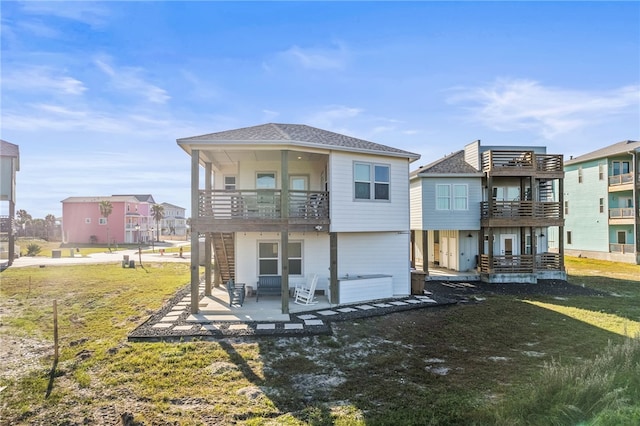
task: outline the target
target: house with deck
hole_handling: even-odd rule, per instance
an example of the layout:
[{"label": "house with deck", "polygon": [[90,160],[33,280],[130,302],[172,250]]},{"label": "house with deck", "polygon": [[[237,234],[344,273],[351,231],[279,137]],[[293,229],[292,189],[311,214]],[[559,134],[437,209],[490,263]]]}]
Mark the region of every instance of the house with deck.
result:
[{"label": "house with deck", "polygon": [[346,304],[410,294],[411,279],[409,264],[409,166],[419,155],[391,147],[305,125],[268,123],[261,125],[178,139],[177,144],[191,156],[191,301],[192,313],[198,313],[199,281],[199,238],[204,237],[205,295],[210,295],[212,284],[226,283],[229,279],[256,288],[259,281],[277,283],[276,296],[280,298],[282,313],[289,313],[289,294],[297,284],[317,275],[317,290],[325,292],[332,304]]},{"label": "house with deck", "polygon": [[[83,197],[79,196],[67,198],[61,201],[63,214],[62,229],[63,243],[69,243],[86,244],[90,243],[101,244],[143,243],[149,241],[153,238],[153,229],[155,222],[152,216],[151,207],[155,202],[150,194],[136,195],[93,196]],[[107,200],[112,206],[112,213],[106,218],[101,215],[100,203]]]},{"label": "house with deck", "polygon": [[187,228],[186,209],[164,201],[161,205],[163,208],[163,217],[160,223],[162,235],[170,236],[187,236]]},{"label": "house with deck", "polygon": [[539,279],[549,278],[566,279],[562,249],[556,252],[549,252],[549,233],[555,228],[560,236],[564,222],[561,208],[563,192],[563,155],[547,154],[545,147],[511,146],[482,146],[479,140],[466,145],[463,149],[413,171],[410,180],[411,263],[416,269],[428,271],[430,267],[454,271],[465,271],[486,282],[535,282]]},{"label": "house with deck", "polygon": [[639,207],[640,179],[640,141],[625,140],[565,161],[565,193],[564,204],[565,228],[564,249],[566,254],[615,261],[640,264],[640,211]]},{"label": "house with deck", "polygon": [[16,251],[14,222],[15,218],[16,189],[16,172],[20,170],[20,163],[19,146],[11,143],[4,140],[0,140],[0,199],[2,210],[0,214],[0,264],[4,266],[6,260],[6,266],[11,266],[15,257],[19,250]]}]

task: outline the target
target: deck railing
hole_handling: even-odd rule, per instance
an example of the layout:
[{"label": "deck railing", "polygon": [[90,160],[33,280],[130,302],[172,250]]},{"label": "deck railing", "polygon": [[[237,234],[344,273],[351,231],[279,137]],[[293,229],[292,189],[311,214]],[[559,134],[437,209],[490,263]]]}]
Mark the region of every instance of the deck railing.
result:
[{"label": "deck railing", "polygon": [[482,168],[484,172],[491,171],[503,170],[507,172],[511,171],[526,172],[563,172],[563,160],[561,155],[537,154],[532,151],[489,150],[483,153],[482,158]]},{"label": "deck railing", "polygon": [[634,218],[635,216],[634,208],[630,207],[631,208],[610,208],[609,211],[609,218],[611,219],[615,219]]},{"label": "deck railing", "polygon": [[546,219],[559,219],[561,216],[561,208],[560,203],[556,202],[517,201],[494,201],[491,210],[489,207],[489,201],[481,202],[481,219],[494,218],[511,218],[516,219],[524,217]]},{"label": "deck railing", "polygon": [[621,254],[630,253],[634,253],[635,251],[635,245],[633,244],[619,244],[611,243],[610,242],[609,247],[610,252],[615,253],[623,253]]},{"label": "deck railing", "polygon": [[490,273],[494,274],[501,273],[532,273],[538,270],[553,270],[557,271],[561,270],[561,262],[560,255],[556,253],[543,253],[535,255],[503,255],[490,257],[486,254],[480,255],[480,273]]},{"label": "deck railing", "polygon": [[[283,217],[281,206],[282,190],[260,189],[258,190],[200,190],[199,195],[199,217],[204,217],[216,219],[235,219],[258,220],[279,219]],[[320,191],[301,191],[293,190],[289,192],[287,205],[289,218],[314,219],[328,219],[329,215],[328,193]]]},{"label": "deck railing", "polygon": [[634,179],[634,174],[632,173],[624,173],[626,174],[622,174],[609,176],[609,185],[612,186],[627,184],[633,183]]}]

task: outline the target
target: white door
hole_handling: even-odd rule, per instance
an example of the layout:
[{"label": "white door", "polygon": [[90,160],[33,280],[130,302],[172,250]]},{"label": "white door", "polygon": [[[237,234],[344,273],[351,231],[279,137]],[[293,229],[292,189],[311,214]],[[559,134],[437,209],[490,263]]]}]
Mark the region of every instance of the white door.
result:
[{"label": "white door", "polygon": [[502,234],[500,237],[500,255],[510,256],[511,255],[517,255],[518,253],[516,241],[516,234]]},{"label": "white door", "polygon": [[448,269],[449,261],[448,238],[446,237],[442,237],[441,235],[440,242],[440,252],[441,266]]},{"label": "white door", "polygon": [[448,266],[449,269],[456,270],[458,269],[458,252],[457,239],[452,237],[451,236],[448,240],[449,255]]}]

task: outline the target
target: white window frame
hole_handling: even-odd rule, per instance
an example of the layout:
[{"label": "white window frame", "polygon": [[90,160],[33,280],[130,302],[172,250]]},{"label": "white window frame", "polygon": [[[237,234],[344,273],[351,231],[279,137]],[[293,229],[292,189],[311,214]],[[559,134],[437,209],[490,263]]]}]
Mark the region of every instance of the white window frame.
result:
[{"label": "white window frame", "polygon": [[[236,190],[237,186],[237,177],[234,175],[226,175],[224,176],[223,177],[223,181],[224,189],[227,190]],[[232,183],[227,181],[229,180],[227,179],[232,179],[233,181]]]},{"label": "white window frame", "polygon": [[[274,171],[258,171],[256,172],[255,181],[255,185],[256,189],[277,189],[277,173]],[[260,175],[272,175],[273,177],[273,186],[267,186],[263,187],[258,185]]]},{"label": "white window frame", "polygon": [[[292,257],[292,251],[290,247],[288,251],[289,255],[289,272],[291,276],[304,276],[304,248],[303,241],[299,240],[295,240],[293,241],[289,241],[289,245],[296,244],[300,244],[300,257]],[[293,260],[300,260],[300,273],[292,273],[291,262]]]},{"label": "white window frame", "polygon": [[[453,210],[460,211],[467,211],[469,204],[468,184],[436,184],[436,210],[445,211],[449,211]],[[458,189],[463,189],[463,195],[458,195]]]},{"label": "white window frame", "polygon": [[[258,275],[279,275],[279,271],[281,270],[280,265],[280,244],[276,241],[263,240],[257,242],[257,267]],[[276,244],[276,257],[267,257],[263,258],[261,257],[260,246],[262,244]],[[262,273],[261,266],[262,260],[269,261],[276,260],[276,274],[270,274]]]},{"label": "white window frame", "polygon": [[[436,210],[446,211],[451,210],[451,184],[436,184]],[[441,189],[444,190],[446,189],[446,194],[440,192]]]},{"label": "white window frame", "polygon": [[85,224],[91,224],[91,218],[89,217],[90,218],[85,218]]},{"label": "white window frame", "polygon": [[[468,210],[468,184],[452,184],[452,206],[453,210]],[[459,196],[456,192],[456,188],[464,188],[464,196]],[[458,201],[462,201],[464,205],[462,207],[458,207]]]},{"label": "white window frame", "polygon": [[99,225],[106,225],[107,223],[107,218],[103,217],[100,217],[99,220]]},{"label": "white window frame", "polygon": [[[387,202],[391,201],[391,164],[377,163],[358,161],[353,162],[353,199],[357,201],[366,201]],[[356,185],[359,183],[365,183],[369,185],[369,193],[367,198],[362,197],[358,197],[358,194],[356,190]],[[369,175],[368,180],[361,179],[357,179],[356,174],[356,170],[358,166],[367,166],[369,169]],[[388,180],[386,181],[376,179],[376,168],[383,168],[387,169]],[[376,189],[381,185],[386,185],[387,189],[387,198],[378,198]]]}]

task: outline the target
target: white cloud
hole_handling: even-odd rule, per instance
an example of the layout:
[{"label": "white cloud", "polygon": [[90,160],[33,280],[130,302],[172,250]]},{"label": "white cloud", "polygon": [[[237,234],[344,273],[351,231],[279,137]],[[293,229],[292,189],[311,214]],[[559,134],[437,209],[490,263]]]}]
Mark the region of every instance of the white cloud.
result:
[{"label": "white cloud", "polygon": [[84,23],[93,27],[99,27],[104,25],[111,14],[108,8],[101,4],[96,2],[76,1],[43,1],[37,2],[31,1],[21,2],[21,7],[23,12],[30,15],[55,16],[57,17]]},{"label": "white cloud", "polygon": [[5,73],[3,77],[3,90],[22,90],[32,92],[49,92],[57,94],[74,95],[80,95],[87,90],[83,82],[72,77],[64,75],[60,72],[52,68],[35,66],[31,68],[15,69],[9,73]]},{"label": "white cloud", "polygon": [[636,113],[640,104],[640,86],[632,85],[607,91],[582,91],[544,86],[538,82],[530,80],[515,80],[501,79],[488,86],[476,88],[458,88],[452,89],[453,94],[448,99],[449,103],[466,106],[471,113],[471,119],[479,122],[492,129],[500,131],[512,131],[525,130],[535,132],[548,139],[593,125],[605,121],[614,115]]},{"label": "white cloud", "polygon": [[159,104],[164,104],[171,98],[165,90],[144,80],[141,76],[143,70],[139,68],[129,67],[125,67],[117,68],[110,64],[110,58],[101,55],[94,60],[95,65],[105,74],[110,77],[112,86],[118,90],[126,94],[137,94],[152,103]]},{"label": "white cloud", "polygon": [[[337,43],[332,47],[324,48],[326,47],[305,48],[295,45],[285,51],[280,53],[278,56],[287,62],[291,62],[306,69],[318,70],[343,69],[346,65],[349,59],[349,53],[343,43]],[[262,64],[265,69],[269,70],[272,68],[267,64]]]}]

